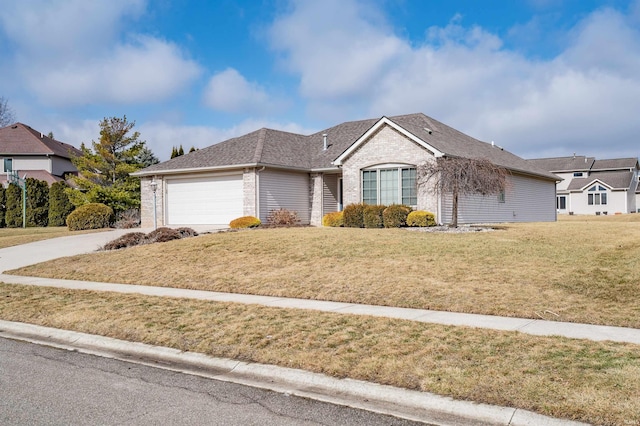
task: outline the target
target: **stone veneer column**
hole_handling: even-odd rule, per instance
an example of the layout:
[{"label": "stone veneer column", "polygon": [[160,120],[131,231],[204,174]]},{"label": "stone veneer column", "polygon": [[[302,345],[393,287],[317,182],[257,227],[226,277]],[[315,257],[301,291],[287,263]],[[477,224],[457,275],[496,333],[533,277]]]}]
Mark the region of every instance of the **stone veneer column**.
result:
[{"label": "stone veneer column", "polygon": [[250,216],[259,217],[259,212],[257,212],[257,198],[259,195],[256,191],[256,170],[247,168],[243,172],[243,216]]},{"label": "stone veneer column", "polygon": [[155,177],[145,177],[141,178],[141,204],[140,208],[141,220],[141,228],[152,228],[154,224],[153,213],[153,192],[150,184],[154,179],[157,184],[156,195],[156,201],[157,223],[158,227],[164,226],[164,211],[163,206],[164,182],[162,178],[157,176]]},{"label": "stone veneer column", "polygon": [[311,173],[310,178],[310,203],[311,207],[310,222],[311,226],[322,226],[323,206],[323,173]]}]

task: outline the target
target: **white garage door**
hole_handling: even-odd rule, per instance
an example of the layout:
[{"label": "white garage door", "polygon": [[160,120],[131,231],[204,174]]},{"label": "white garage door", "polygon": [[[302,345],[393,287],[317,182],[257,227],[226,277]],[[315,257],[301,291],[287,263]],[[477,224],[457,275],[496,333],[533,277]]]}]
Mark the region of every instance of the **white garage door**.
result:
[{"label": "white garage door", "polygon": [[235,175],[213,176],[167,180],[167,224],[172,225],[228,225],[230,221],[241,216],[243,212],[243,183],[241,174]]}]

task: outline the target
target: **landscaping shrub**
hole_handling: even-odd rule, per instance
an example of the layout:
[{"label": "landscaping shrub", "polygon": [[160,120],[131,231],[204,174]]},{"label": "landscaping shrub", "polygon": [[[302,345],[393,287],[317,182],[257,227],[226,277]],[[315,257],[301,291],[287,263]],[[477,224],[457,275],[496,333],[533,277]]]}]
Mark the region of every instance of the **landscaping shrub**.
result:
[{"label": "landscaping shrub", "polygon": [[414,227],[428,227],[436,225],[435,216],[433,213],[426,211],[419,210],[421,211],[413,211],[408,214],[406,221],[407,226]]},{"label": "landscaping shrub", "polygon": [[75,208],[70,202],[65,190],[68,186],[63,182],[57,182],[52,184],[49,190],[49,203],[48,222],[48,226],[65,226],[67,217]]},{"label": "landscaping shrub", "polygon": [[33,178],[26,178],[26,185],[27,200],[26,205],[26,226],[33,227],[46,227],[48,223],[49,199],[49,186],[47,182]]},{"label": "landscaping shrub", "polygon": [[324,215],[322,219],[322,225],[329,227],[342,227],[344,223],[343,216],[343,212],[331,212]]},{"label": "landscaping shrub", "polygon": [[237,218],[231,221],[229,225],[231,229],[236,229],[253,228],[257,227],[261,225],[261,220],[253,216],[242,216],[244,217]]},{"label": "landscaping shrub", "polygon": [[161,227],[147,234],[147,243],[165,242],[182,238],[181,233],[174,229],[166,227]]},{"label": "landscaping shrub", "polygon": [[112,208],[101,203],[89,203],[76,208],[67,218],[67,225],[69,229],[73,231],[78,230],[93,229],[108,228],[113,221],[114,215]]},{"label": "landscaping shrub", "polygon": [[360,228],[364,228],[364,212],[365,204],[361,203],[357,203],[355,204],[350,204],[345,207],[343,211],[343,219],[345,227]]},{"label": "landscaping shrub", "polygon": [[5,189],[3,185],[0,185],[0,228],[5,227],[5,218],[6,208]]},{"label": "landscaping shrub", "polygon": [[198,236],[197,232],[191,228],[185,227],[181,227],[176,229],[176,230],[181,236],[181,238],[185,238]]},{"label": "landscaping shrub", "polygon": [[5,222],[6,226],[11,228],[22,227],[23,223],[22,196],[22,189],[14,184],[9,184],[5,193],[5,203],[6,207],[5,218]]},{"label": "landscaping shrub", "polygon": [[384,225],[385,228],[401,227],[406,226],[407,215],[411,212],[411,208],[407,206],[401,205],[391,205],[385,209],[383,213]]},{"label": "landscaping shrub", "polygon": [[140,216],[140,209],[129,209],[124,211],[117,213],[116,217],[116,221],[114,224],[114,228],[125,229],[136,228],[140,226],[141,221]]},{"label": "landscaping shrub", "polygon": [[147,238],[146,234],[142,232],[133,232],[124,235],[104,245],[103,250],[113,250],[135,246],[140,245],[145,243]]},{"label": "landscaping shrub", "polygon": [[382,228],[384,223],[383,220],[383,212],[387,207],[383,205],[365,205],[363,213],[363,222],[365,228]]},{"label": "landscaping shrub", "polygon": [[267,220],[267,224],[274,226],[290,226],[298,224],[300,221],[297,212],[293,211],[289,211],[288,209],[280,208],[282,209],[271,210],[268,215]]}]

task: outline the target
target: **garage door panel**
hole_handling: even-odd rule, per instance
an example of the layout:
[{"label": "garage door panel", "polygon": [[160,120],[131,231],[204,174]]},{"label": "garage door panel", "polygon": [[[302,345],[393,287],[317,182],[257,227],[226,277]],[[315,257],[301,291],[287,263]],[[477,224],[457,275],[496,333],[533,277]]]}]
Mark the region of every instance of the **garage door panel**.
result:
[{"label": "garage door panel", "polygon": [[237,175],[215,176],[167,180],[167,220],[169,225],[206,225],[211,224],[226,225],[233,219],[242,215],[243,209],[243,191],[242,174]]}]

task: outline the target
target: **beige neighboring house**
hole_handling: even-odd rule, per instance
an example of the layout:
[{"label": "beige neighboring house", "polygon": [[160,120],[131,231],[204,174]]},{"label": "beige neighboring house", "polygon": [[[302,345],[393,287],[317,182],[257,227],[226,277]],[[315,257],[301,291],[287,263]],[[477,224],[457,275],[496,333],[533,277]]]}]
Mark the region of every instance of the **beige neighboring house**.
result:
[{"label": "beige neighboring house", "polygon": [[70,145],[53,139],[34,129],[22,123],[16,123],[0,129],[0,183],[6,186],[9,173],[16,173],[21,177],[33,178],[45,181],[50,185],[55,182],[64,181],[67,174],[77,174],[77,170],[71,161],[72,156],[82,155],[81,151]]},{"label": "beige neighboring house", "polygon": [[637,158],[625,158],[598,160],[593,157],[575,156],[534,159],[530,160],[533,164],[557,175],[564,179],[557,184],[556,206],[558,214],[595,215],[602,215],[640,212],[640,166]]},{"label": "beige neighboring house", "polygon": [[[415,114],[347,122],[310,135],[302,135],[264,128],[149,167],[133,174],[141,178],[142,227],[152,225],[155,210],[158,225],[227,225],[232,219],[247,215],[255,216],[265,221],[271,210],[285,208],[296,212],[303,224],[320,225],[323,214],[342,210],[345,205],[362,202],[370,204],[403,204],[435,213],[438,223],[450,223],[451,197],[447,194],[434,194],[424,185],[418,185],[417,165],[441,157],[485,158],[510,170],[508,190],[499,196],[473,196],[460,199],[459,223],[556,221],[555,200],[555,185],[558,177],[497,146],[477,140],[423,114]],[[190,141],[175,141],[187,145]]]}]

